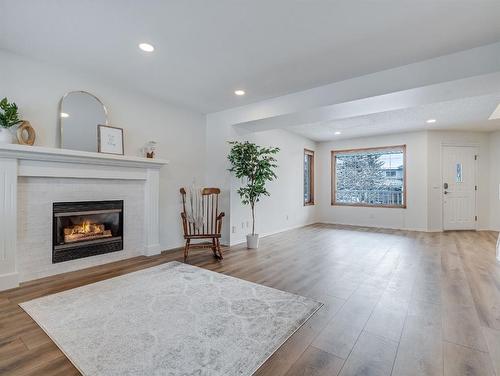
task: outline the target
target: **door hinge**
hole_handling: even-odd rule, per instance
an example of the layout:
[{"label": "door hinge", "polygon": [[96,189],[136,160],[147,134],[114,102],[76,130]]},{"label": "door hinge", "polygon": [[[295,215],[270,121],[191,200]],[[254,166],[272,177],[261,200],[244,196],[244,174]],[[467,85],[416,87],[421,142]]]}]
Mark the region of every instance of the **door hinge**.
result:
[{"label": "door hinge", "polygon": [[475,185],[475,191],[479,190],[478,189],[477,185]]},{"label": "door hinge", "polygon": [[478,219],[477,215],[476,217],[475,215],[475,221],[479,220]]},{"label": "door hinge", "polygon": [[478,155],[475,155],[474,158],[474,160],[477,160],[478,159]]}]

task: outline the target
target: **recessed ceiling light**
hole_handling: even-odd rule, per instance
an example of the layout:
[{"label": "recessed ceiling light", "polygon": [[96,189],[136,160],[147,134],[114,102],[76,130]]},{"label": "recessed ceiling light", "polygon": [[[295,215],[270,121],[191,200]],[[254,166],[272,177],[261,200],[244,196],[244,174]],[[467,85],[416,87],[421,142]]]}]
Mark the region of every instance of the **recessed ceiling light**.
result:
[{"label": "recessed ceiling light", "polygon": [[235,89],[234,94],[238,96],[242,96],[245,95],[245,91],[240,89],[237,90],[236,91]]},{"label": "recessed ceiling light", "polygon": [[69,114],[64,112],[61,112],[60,115],[61,118],[68,118],[69,116]]},{"label": "recessed ceiling light", "polygon": [[436,119],[429,119],[425,122],[429,124],[436,123]]},{"label": "recessed ceiling light", "polygon": [[339,131],[335,131],[334,133],[335,135],[339,135],[342,133]]},{"label": "recessed ceiling light", "polygon": [[140,49],[146,52],[153,52],[154,50],[154,46],[148,43],[140,43],[139,46]]}]

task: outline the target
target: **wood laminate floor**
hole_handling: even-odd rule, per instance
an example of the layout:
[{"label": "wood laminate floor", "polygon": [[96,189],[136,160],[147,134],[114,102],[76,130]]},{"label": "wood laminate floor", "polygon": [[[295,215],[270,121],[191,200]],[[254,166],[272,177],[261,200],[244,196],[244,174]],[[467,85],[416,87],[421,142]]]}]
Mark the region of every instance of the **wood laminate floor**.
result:
[{"label": "wood laminate floor", "polygon": [[[242,245],[228,249],[222,262],[215,261],[208,250],[193,250],[189,262],[194,265],[320,300],[326,305],[291,337],[256,373],[261,376],[386,375],[500,375],[500,264],[496,263],[494,252],[497,233],[490,232],[464,232],[426,233],[382,230],[330,225],[314,225],[263,238],[259,250],[246,250]],[[0,375],[71,375],[79,373],[42,330],[18,307],[18,303],[173,260],[182,260],[182,252],[176,251],[152,257],[140,257],[26,283],[19,288],[0,293]]]}]

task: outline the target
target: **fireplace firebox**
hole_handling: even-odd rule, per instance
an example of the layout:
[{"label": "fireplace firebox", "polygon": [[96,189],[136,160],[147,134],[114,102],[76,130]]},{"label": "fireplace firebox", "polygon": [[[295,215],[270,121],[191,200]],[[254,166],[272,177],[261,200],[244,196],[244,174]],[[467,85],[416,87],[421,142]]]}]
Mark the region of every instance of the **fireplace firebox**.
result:
[{"label": "fireplace firebox", "polygon": [[53,243],[52,262],[56,263],[91,256],[123,250],[123,200],[114,200],[112,201],[97,201],[63,202],[53,203]]}]

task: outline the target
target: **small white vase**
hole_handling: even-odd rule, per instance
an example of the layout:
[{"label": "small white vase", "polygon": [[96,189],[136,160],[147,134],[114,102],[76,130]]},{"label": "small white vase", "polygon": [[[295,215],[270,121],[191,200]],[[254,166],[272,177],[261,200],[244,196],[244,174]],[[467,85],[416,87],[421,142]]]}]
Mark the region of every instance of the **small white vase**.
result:
[{"label": "small white vase", "polygon": [[253,234],[255,235],[249,234],[246,236],[247,242],[247,248],[250,249],[257,249],[259,244],[259,234]]},{"label": "small white vase", "polygon": [[12,144],[13,140],[13,136],[9,129],[1,127],[0,128],[0,144]]}]

